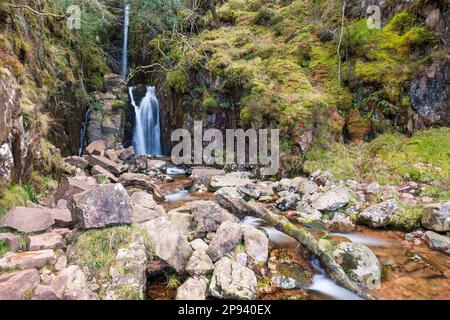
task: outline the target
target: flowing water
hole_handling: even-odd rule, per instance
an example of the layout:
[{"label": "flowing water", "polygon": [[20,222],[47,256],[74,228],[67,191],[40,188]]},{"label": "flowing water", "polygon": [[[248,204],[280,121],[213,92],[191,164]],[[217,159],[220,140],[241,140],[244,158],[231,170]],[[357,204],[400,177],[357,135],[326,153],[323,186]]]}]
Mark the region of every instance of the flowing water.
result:
[{"label": "flowing water", "polygon": [[133,136],[133,145],[137,155],[149,155],[156,156],[161,155],[162,152],[160,130],[160,107],[159,102],[156,96],[156,90],[154,86],[147,86],[147,90],[146,94],[138,106],[135,101],[134,95],[133,93],[134,87],[129,87],[129,93],[132,105],[135,111],[135,124]]},{"label": "flowing water", "polygon": [[88,108],[84,116],[84,120],[82,123],[82,125],[80,131],[80,147],[78,151],[78,156],[82,156],[84,150],[85,140],[86,140],[87,128],[89,121],[89,117],[92,109]]},{"label": "flowing water", "polygon": [[125,6],[123,36],[122,58],[121,73],[121,75],[124,80],[127,76],[128,72],[128,35],[130,20],[130,11],[131,7],[129,3],[128,2]]}]

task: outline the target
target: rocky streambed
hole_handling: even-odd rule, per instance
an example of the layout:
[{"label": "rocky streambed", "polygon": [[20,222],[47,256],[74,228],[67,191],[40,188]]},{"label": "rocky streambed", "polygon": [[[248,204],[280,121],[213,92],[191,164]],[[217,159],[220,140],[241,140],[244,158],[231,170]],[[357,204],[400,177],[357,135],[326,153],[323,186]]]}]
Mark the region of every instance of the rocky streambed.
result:
[{"label": "rocky streambed", "polygon": [[[0,257],[0,299],[81,299],[291,299],[450,299],[450,274],[449,203],[437,203],[414,196],[415,185],[392,187],[348,181],[334,181],[328,173],[317,172],[308,177],[270,181],[255,179],[249,172],[231,172],[210,168],[174,168],[168,159],[136,156],[132,149],[106,149],[104,141],[96,141],[88,145],[85,156],[65,158],[64,168],[66,175],[51,196],[37,204],[11,209],[1,221],[0,239],[8,249]],[[424,204],[420,227],[411,234],[393,230],[392,226],[406,201]]]}]

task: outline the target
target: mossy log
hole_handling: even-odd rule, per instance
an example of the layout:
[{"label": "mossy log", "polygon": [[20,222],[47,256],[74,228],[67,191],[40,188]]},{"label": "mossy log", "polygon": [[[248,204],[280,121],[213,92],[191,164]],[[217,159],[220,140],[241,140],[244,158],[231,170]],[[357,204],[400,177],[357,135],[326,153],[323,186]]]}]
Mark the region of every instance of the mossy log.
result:
[{"label": "mossy log", "polygon": [[318,258],[321,264],[333,281],[361,297],[367,299],[373,300],[374,298],[368,294],[355,282],[349,277],[338,263],[334,259],[331,254],[320,248],[318,241],[314,237],[311,233],[296,226],[283,216],[274,214],[269,210],[256,203],[251,203],[247,202],[241,197],[236,197],[236,192],[228,192],[225,190],[220,190],[214,195],[214,199],[223,207],[237,215],[238,211],[240,215],[245,214],[261,218],[280,231],[294,238],[315,256]]}]

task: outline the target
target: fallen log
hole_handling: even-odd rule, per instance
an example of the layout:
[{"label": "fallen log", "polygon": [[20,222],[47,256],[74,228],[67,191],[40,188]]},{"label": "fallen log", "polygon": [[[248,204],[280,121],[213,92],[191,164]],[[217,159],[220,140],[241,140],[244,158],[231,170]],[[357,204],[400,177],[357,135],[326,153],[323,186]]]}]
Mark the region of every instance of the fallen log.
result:
[{"label": "fallen log", "polygon": [[314,255],[318,258],[321,264],[333,281],[363,298],[373,300],[374,298],[368,294],[354,281],[349,277],[338,263],[334,259],[331,254],[321,249],[318,242],[311,233],[296,226],[283,216],[274,214],[269,210],[254,202],[250,203],[245,201],[234,188],[222,188],[214,194],[214,199],[223,207],[231,212],[240,216],[245,215],[250,215],[264,220],[273,226],[278,230],[294,238]]}]

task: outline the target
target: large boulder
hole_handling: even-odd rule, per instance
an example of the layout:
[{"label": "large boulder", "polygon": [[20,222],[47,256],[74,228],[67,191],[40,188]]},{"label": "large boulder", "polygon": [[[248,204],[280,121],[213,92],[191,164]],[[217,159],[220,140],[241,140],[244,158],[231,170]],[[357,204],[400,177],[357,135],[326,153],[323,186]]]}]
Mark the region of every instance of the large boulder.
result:
[{"label": "large boulder", "polygon": [[58,202],[62,206],[64,202],[64,207],[59,207],[50,209],[50,213],[53,218],[55,222],[54,226],[61,227],[69,227],[73,226],[74,222],[72,218],[72,215],[70,211],[67,207],[67,201],[62,199]]},{"label": "large boulder", "polygon": [[133,208],[133,219],[132,217],[134,223],[140,223],[148,221],[160,216],[166,214],[164,208],[161,206],[154,200],[152,195],[146,192],[140,191],[138,192],[134,192],[130,197],[132,202]]},{"label": "large boulder", "polygon": [[57,275],[52,278],[50,285],[52,291],[59,299],[64,300],[98,300],[98,295],[90,290],[84,273],[80,267],[76,265],[71,265],[58,273]]},{"label": "large boulder", "polygon": [[311,196],[311,204],[314,209],[321,211],[330,212],[335,211],[346,206],[350,200],[350,195],[344,188],[334,187],[324,193],[317,193]]},{"label": "large boulder", "polygon": [[243,217],[247,215],[248,209],[249,208],[247,202],[243,199],[242,195],[237,188],[229,187],[222,188],[213,194],[213,198],[220,206],[226,209],[235,215],[239,217]]},{"label": "large boulder", "polygon": [[438,232],[450,232],[450,201],[445,203],[435,204],[428,205],[424,210],[422,218],[422,224],[424,228]]},{"label": "large boulder", "polygon": [[106,300],[141,300],[145,297],[146,281],[147,253],[143,239],[138,239],[126,248],[119,249],[115,258],[114,262],[109,271],[111,279],[111,285],[107,288]]},{"label": "large boulder", "polygon": [[256,294],[257,278],[252,270],[238,263],[233,261],[229,257],[224,257],[215,264],[215,269],[211,281],[209,289],[211,295],[217,298],[224,299],[251,300],[256,299]]},{"label": "large boulder", "polygon": [[35,269],[30,269],[16,272],[6,273],[0,275],[0,300],[24,300],[28,298],[27,295],[31,293],[31,291],[39,285],[40,279],[39,272]]},{"label": "large boulder", "polygon": [[54,224],[54,220],[49,210],[45,208],[37,208],[15,207],[8,212],[5,217],[0,220],[0,227],[6,227],[11,228],[24,233],[28,233],[44,231],[50,227]]},{"label": "large boulder", "polygon": [[186,269],[187,273],[194,277],[198,277],[206,274],[214,270],[214,267],[212,262],[210,258],[206,253],[206,252],[202,250],[198,250],[193,253],[186,267]]},{"label": "large boulder", "polygon": [[207,293],[208,281],[204,276],[199,278],[190,278],[177,289],[176,300],[206,300]]},{"label": "large boulder", "polygon": [[361,286],[372,289],[377,288],[381,281],[381,266],[376,256],[369,248],[364,245],[355,243],[345,242],[341,242],[334,250],[332,254],[337,263],[341,265],[343,269],[347,274],[350,277]]},{"label": "large boulder", "polygon": [[152,242],[152,246],[156,255],[174,268],[178,272],[184,272],[187,264],[192,253],[192,249],[187,241],[185,236],[181,234],[166,215],[163,215],[146,222],[141,225],[143,229],[153,241]]},{"label": "large boulder", "polygon": [[144,174],[130,173],[125,173],[120,176],[119,181],[121,183],[126,187],[135,187],[146,191],[151,193],[157,201],[164,201],[165,197],[162,192],[159,186],[159,182],[151,177]]},{"label": "large boulder", "polygon": [[338,212],[336,213],[335,213],[332,219],[326,222],[327,229],[331,231],[340,232],[350,232],[354,231],[356,227],[354,223],[352,222],[350,218],[343,214],[343,213]]},{"label": "large boulder", "polygon": [[80,227],[86,229],[95,228],[99,228],[107,226],[127,223],[131,223],[133,214],[132,202],[125,189],[121,184],[100,185],[95,189],[74,195],[69,205],[73,217]]},{"label": "large boulder", "polygon": [[391,199],[381,203],[371,206],[366,209],[359,214],[359,220],[363,223],[371,227],[376,228],[386,226],[390,224],[392,216],[396,213],[399,208],[397,201],[393,199]]},{"label": "large boulder", "polygon": [[54,195],[54,200],[57,201],[61,199],[68,201],[73,195],[96,188],[98,185],[96,179],[92,177],[82,176],[77,176],[75,177],[63,177]]},{"label": "large boulder", "polygon": [[195,229],[193,216],[191,214],[174,210],[170,211],[166,214],[170,217],[171,222],[173,223],[180,233],[187,237],[187,238],[192,236],[194,232]]},{"label": "large boulder", "polygon": [[214,192],[222,188],[227,187],[243,187],[248,184],[252,182],[251,181],[245,174],[237,172],[233,173],[228,174],[215,176],[211,177],[208,183],[208,189],[212,192]]},{"label": "large boulder", "polygon": [[242,229],[240,225],[235,222],[227,221],[222,223],[217,231],[208,248],[207,253],[211,258],[215,262],[233,250],[236,245],[241,241],[242,237]]},{"label": "large boulder", "polygon": [[426,241],[431,249],[439,250],[448,254],[450,254],[450,237],[444,236],[439,234],[432,231],[427,231],[424,236]]},{"label": "large boulder", "polygon": [[17,269],[21,270],[30,269],[39,269],[49,264],[52,265],[56,263],[57,259],[55,254],[53,250],[47,249],[49,250],[31,251],[19,253],[7,252],[0,260],[0,270],[12,270]]},{"label": "large boulder", "polygon": [[265,263],[268,259],[268,255],[269,239],[265,233],[253,227],[247,226],[243,227],[243,231],[244,245],[245,251],[250,259],[250,261],[253,266],[257,266]]}]

